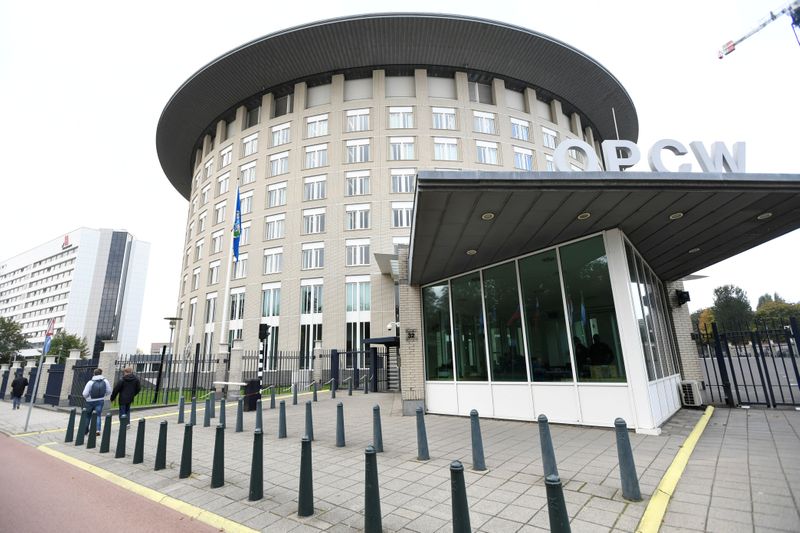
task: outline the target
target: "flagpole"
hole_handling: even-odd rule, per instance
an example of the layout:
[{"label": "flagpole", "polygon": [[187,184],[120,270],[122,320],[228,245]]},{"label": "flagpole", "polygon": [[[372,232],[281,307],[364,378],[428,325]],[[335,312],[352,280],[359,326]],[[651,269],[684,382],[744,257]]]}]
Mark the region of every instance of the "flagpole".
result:
[{"label": "flagpole", "polygon": [[[220,336],[225,340],[228,345],[228,357],[230,357],[231,347],[227,340],[228,334],[227,329],[229,320],[228,317],[228,311],[230,295],[230,286],[234,271],[233,261],[234,247],[234,240],[239,237],[235,235],[236,231],[241,231],[240,198],[239,181],[237,176],[237,186],[234,216],[234,224],[231,233],[231,239],[228,252],[225,289],[224,288],[223,311]],[[228,381],[229,364],[226,364],[225,380]],[[237,264],[238,262],[238,253],[237,255]]]},{"label": "flagpole", "polygon": [[24,428],[24,432],[27,432],[31,415],[33,404],[35,400],[39,382],[43,368],[43,360],[50,347],[50,340],[53,334],[55,319],[50,319],[47,330],[42,352],[39,357],[39,362],[35,381],[31,395],[31,399],[29,403],[28,411]]}]

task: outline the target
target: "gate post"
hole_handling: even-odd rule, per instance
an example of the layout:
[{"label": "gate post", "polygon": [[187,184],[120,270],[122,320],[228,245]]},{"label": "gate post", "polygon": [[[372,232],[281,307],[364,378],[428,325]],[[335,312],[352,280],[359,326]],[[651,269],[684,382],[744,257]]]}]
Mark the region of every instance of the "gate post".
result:
[{"label": "gate post", "polygon": [[[50,369],[57,360],[56,356],[46,356],[42,365],[38,388],[36,395],[39,399],[38,403],[45,404],[45,399],[44,397],[47,390]],[[36,403],[36,398],[34,398],[34,403]]]},{"label": "gate post", "polygon": [[[243,374],[243,357],[245,353],[242,340],[234,340],[230,355],[230,368],[227,381],[234,382],[243,382],[242,376]],[[239,388],[234,386],[228,386],[227,397],[230,401],[235,401],[241,396]]]},{"label": "gate post", "polygon": [[371,369],[371,384],[372,392],[378,392],[378,351],[377,347],[370,347]]},{"label": "gate post", "polygon": [[6,392],[12,380],[8,364],[0,365],[0,401],[5,399]]},{"label": "gate post", "polygon": [[726,397],[725,400],[726,404],[730,407],[735,407],[729,378],[725,361],[723,354],[718,328],[715,321],[712,325],[712,331],[714,336],[715,346],[715,351],[724,393]]},{"label": "gate post", "polygon": [[[103,341],[104,345],[103,350],[100,352],[98,362],[98,368],[102,369],[102,374],[108,381],[111,386],[114,387],[115,369],[115,364],[119,354],[119,341],[115,340],[108,340]],[[104,403],[104,410],[110,409],[110,402],[107,398]]]},{"label": "gate post", "polygon": [[71,393],[71,388],[73,381],[75,363],[80,360],[80,350],[76,349],[70,350],[68,359],[65,361],[64,374],[62,378],[62,385],[59,397],[59,405],[69,405],[69,397]]},{"label": "gate post", "polygon": [[340,384],[339,381],[340,374],[339,373],[339,353],[337,349],[331,349],[331,365],[330,372],[331,370],[332,388],[334,391],[338,390]]}]

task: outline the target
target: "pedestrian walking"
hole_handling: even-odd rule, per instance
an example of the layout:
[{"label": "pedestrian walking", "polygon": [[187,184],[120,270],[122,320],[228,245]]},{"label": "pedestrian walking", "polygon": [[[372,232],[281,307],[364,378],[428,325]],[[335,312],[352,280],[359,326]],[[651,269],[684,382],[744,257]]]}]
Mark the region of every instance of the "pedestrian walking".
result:
[{"label": "pedestrian walking", "polygon": [[[94,375],[84,388],[83,392],[83,396],[86,401],[86,407],[88,411],[88,416],[91,416],[92,411],[97,413],[97,422],[96,429],[97,435],[100,435],[101,427],[101,417],[105,398],[111,394],[112,389],[108,381],[103,377],[101,368],[94,369]],[[87,428],[87,432],[92,429]]]},{"label": "pedestrian walking", "polygon": [[16,378],[12,381],[11,386],[12,409],[19,409],[20,405],[25,389],[29,383],[27,379],[23,377],[22,372],[20,371],[16,374]]},{"label": "pedestrian walking", "polygon": [[112,403],[117,398],[119,398],[119,416],[121,422],[123,415],[127,416],[128,426],[130,426],[130,407],[133,400],[140,390],[141,386],[139,378],[133,372],[132,367],[126,367],[123,371],[123,377],[115,384],[110,399]]}]

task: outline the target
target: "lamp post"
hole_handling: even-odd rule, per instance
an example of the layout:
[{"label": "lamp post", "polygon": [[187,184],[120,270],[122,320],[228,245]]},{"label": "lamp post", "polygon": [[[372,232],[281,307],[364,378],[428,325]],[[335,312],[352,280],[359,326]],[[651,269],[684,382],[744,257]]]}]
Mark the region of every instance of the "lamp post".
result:
[{"label": "lamp post", "polygon": [[[164,320],[167,320],[170,328],[169,351],[170,357],[174,353],[173,346],[172,346],[174,330],[179,321],[183,319],[180,317],[165,317]],[[158,393],[159,393],[165,357],[166,347],[162,351],[156,385],[156,391],[154,401],[156,404],[158,400]],[[164,403],[168,403],[168,394],[164,394]],[[167,381],[171,383],[171,371],[167,377]],[[171,364],[169,368],[173,368]]]}]

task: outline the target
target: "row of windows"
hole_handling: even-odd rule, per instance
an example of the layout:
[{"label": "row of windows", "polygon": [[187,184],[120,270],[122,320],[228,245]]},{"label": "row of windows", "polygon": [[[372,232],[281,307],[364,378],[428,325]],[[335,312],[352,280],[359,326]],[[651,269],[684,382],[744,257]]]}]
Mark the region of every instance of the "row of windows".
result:
[{"label": "row of windows", "polygon": [[[347,239],[345,243],[345,266],[368,266],[370,262],[370,239]],[[322,269],[325,265],[325,247],[323,242],[302,243],[300,261],[302,270]],[[282,273],[284,252],[283,247],[274,247],[264,250],[262,268],[262,274],[266,275]],[[246,252],[239,255],[239,259],[234,263],[231,275],[231,279],[241,279],[247,276],[249,256]],[[220,273],[221,259],[209,263],[206,279],[209,286],[218,283],[220,279]],[[200,288],[201,272],[201,267],[193,268],[190,290],[196,290]],[[184,275],[180,294],[185,294],[188,275]]]}]

